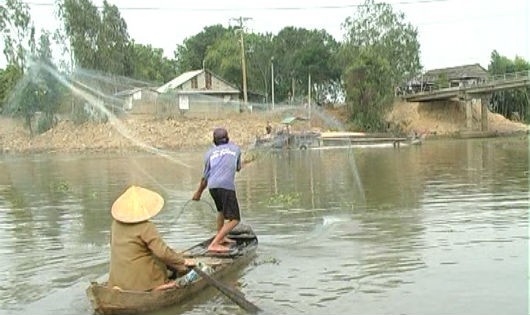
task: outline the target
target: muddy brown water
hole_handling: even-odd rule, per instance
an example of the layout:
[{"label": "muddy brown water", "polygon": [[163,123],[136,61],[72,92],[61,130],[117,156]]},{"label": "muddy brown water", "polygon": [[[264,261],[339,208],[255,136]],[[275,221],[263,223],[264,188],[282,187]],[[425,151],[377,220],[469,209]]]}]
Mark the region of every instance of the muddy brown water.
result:
[{"label": "muddy brown water", "polygon": [[[237,191],[244,221],[253,227],[260,240],[257,259],[224,281],[238,287],[248,299],[268,313],[283,314],[528,314],[528,142],[526,138],[515,137],[498,139],[428,141],[420,146],[400,147],[331,148],[266,153],[237,175]],[[84,292],[90,281],[105,278],[108,266],[109,250],[110,204],[127,185],[133,183],[150,187],[164,194],[166,206],[154,220],[167,242],[177,249],[184,249],[211,235],[214,230],[214,212],[207,208],[182,208],[198,184],[203,152],[173,152],[167,156],[143,153],[127,154],[43,154],[27,156],[2,156],[0,163],[0,314],[93,314]],[[242,309],[211,287],[183,305],[163,309],[152,314],[245,314]],[[188,167],[174,162],[184,162]]]}]

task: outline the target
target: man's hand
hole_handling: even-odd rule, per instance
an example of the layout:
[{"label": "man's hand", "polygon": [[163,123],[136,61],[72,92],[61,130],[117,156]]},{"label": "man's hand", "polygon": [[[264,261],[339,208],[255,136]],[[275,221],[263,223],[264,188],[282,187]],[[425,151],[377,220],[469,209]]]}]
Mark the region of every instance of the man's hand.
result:
[{"label": "man's hand", "polygon": [[197,263],[195,259],[184,258],[184,263],[176,265],[171,265],[171,267],[178,271],[179,274],[184,274],[188,272],[190,267],[194,267]]},{"label": "man's hand", "polygon": [[243,153],[242,162],[243,165],[245,165],[249,164],[254,161],[258,158],[258,153],[253,151],[247,151]]},{"label": "man's hand", "polygon": [[201,197],[202,193],[203,192],[197,191],[193,194],[192,200],[199,201]]},{"label": "man's hand", "polygon": [[207,187],[208,183],[206,179],[202,178],[199,184],[199,186],[191,199],[196,201],[200,200],[202,193]]}]

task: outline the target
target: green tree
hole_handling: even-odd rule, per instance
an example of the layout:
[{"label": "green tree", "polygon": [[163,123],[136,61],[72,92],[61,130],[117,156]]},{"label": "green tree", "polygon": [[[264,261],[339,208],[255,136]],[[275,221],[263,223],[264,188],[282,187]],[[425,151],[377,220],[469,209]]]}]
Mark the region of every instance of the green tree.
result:
[{"label": "green tree", "polygon": [[[530,88],[520,88],[516,89],[494,92],[491,99],[491,110],[509,118],[518,117],[526,122],[530,122],[530,113],[529,106],[530,102],[529,98],[530,94]],[[488,68],[488,72],[493,76],[506,76],[515,75],[513,73],[530,71],[530,63],[521,57],[517,56],[513,60],[501,55],[495,50],[491,53],[491,59]]]},{"label": "green tree", "polygon": [[345,71],[344,80],[345,85],[349,86],[347,100],[351,107],[350,110],[353,122],[358,128],[370,131],[384,130],[385,125],[380,113],[385,111],[387,106],[391,101],[393,96],[392,91],[392,86],[390,78],[391,70],[390,66],[386,60],[377,54],[373,54],[368,48],[360,51],[358,57]]},{"label": "green tree", "polygon": [[17,83],[21,78],[23,74],[21,68],[16,65],[10,64],[4,69],[0,69],[0,112],[5,112],[6,105],[9,99],[10,94],[14,89]]},{"label": "green tree", "polygon": [[204,61],[205,67],[209,69],[220,76],[224,79],[242,89],[241,50],[239,42],[239,37],[233,32],[227,32],[208,48]]},{"label": "green tree", "polygon": [[64,25],[64,32],[69,41],[73,57],[74,65],[81,68],[97,70],[107,73],[117,75],[130,75],[132,72],[132,62],[129,57],[130,49],[130,40],[127,29],[127,25],[121,16],[119,10],[115,5],[111,5],[106,1],[103,2],[103,7],[101,15],[96,6],[89,0],[64,0],[58,3],[58,15]]},{"label": "green tree", "polygon": [[[204,61],[205,67],[209,69],[229,82],[236,86],[241,90],[243,86],[240,34],[232,31],[228,31],[214,43],[208,47]],[[251,34],[244,34],[244,41],[247,77],[247,90],[267,95],[270,87],[270,59],[272,54],[271,39],[271,35]]]},{"label": "green tree", "polygon": [[[204,61],[205,67],[209,69],[229,82],[241,89],[243,85],[241,51],[241,35],[233,31],[228,31],[220,38],[208,47]],[[272,54],[272,35],[252,34],[244,34],[244,41],[246,66],[247,74],[247,90],[265,95],[268,95],[270,84],[270,61]]]},{"label": "green tree", "polygon": [[6,0],[4,5],[0,5],[0,35],[3,39],[4,43],[4,54],[8,64],[17,66],[19,69],[24,70],[30,56],[35,53],[35,28],[32,23],[28,5],[19,0]]},{"label": "green tree", "polygon": [[14,92],[19,81],[23,76],[30,58],[35,52],[35,29],[32,23],[28,5],[18,0],[6,0],[4,4],[0,4],[0,34],[4,43],[4,48],[3,52],[7,62],[7,66],[4,70],[0,72],[0,103],[3,112],[9,111],[7,104],[11,101],[13,92]]},{"label": "green tree", "polygon": [[131,61],[129,57],[129,49],[130,41],[126,23],[120,14],[119,10],[115,5],[111,5],[105,0],[103,3],[103,7],[101,19],[101,26],[97,38],[97,59],[99,60],[98,69],[110,73],[118,75],[130,75],[132,71]]},{"label": "green tree", "polygon": [[64,0],[58,2],[58,14],[64,25],[65,32],[71,46],[75,65],[87,69],[99,69],[98,46],[98,38],[99,32],[102,27],[101,19],[96,6],[89,0]]},{"label": "green tree", "polygon": [[489,74],[494,76],[497,75],[502,75],[506,73],[511,73],[516,71],[514,62],[507,57],[500,55],[495,49],[491,54],[490,64],[488,66],[488,70]]},{"label": "green tree", "polygon": [[17,82],[15,87],[9,97],[5,111],[10,115],[22,117],[31,134],[35,131],[32,125],[32,120],[37,112],[41,112],[42,114],[37,122],[37,132],[43,132],[51,128],[55,122],[55,115],[59,106],[59,100],[62,93],[60,84],[53,75],[57,71],[51,60],[50,33],[44,30],[39,39],[39,43],[36,49],[37,55],[34,61],[23,76]]},{"label": "green tree", "polygon": [[322,30],[309,30],[301,28],[290,27],[286,27],[279,32],[277,36],[273,39],[275,70],[275,80],[277,84],[277,94],[279,99],[286,99],[291,96],[303,98],[307,95],[309,73],[311,75],[313,86],[317,87],[317,97],[329,86],[340,80],[340,72],[335,60],[339,45],[330,34]]},{"label": "green tree", "polygon": [[56,121],[55,116],[60,105],[61,96],[64,94],[64,89],[57,79],[54,77],[54,73],[59,73],[52,61],[52,53],[51,48],[50,33],[44,30],[39,39],[39,43],[37,49],[37,59],[40,63],[34,67],[38,67],[38,72],[34,77],[38,90],[35,94],[39,96],[36,110],[40,110],[43,114],[38,123],[37,128],[39,133],[46,131],[53,127]]},{"label": "green tree", "polygon": [[135,79],[153,82],[164,83],[172,79],[176,76],[176,64],[174,60],[171,60],[163,56],[163,50],[159,48],[154,48],[149,45],[138,44],[133,41],[130,47],[130,56],[132,68],[131,77]]},{"label": "green tree", "polygon": [[51,43],[50,38],[50,34],[48,31],[44,30],[40,36],[39,41],[36,52],[37,54],[37,58],[39,61],[43,61],[51,64],[52,56]]},{"label": "green tree", "polygon": [[[107,1],[103,1],[103,7],[100,13],[95,5],[89,0],[59,0],[57,14],[64,26],[65,37],[68,39],[73,57],[72,79],[77,82],[82,81],[83,86],[107,94],[113,94],[123,89],[130,88],[136,84],[128,80],[124,83],[124,78],[132,75],[134,71],[131,49],[131,44],[126,24],[116,6],[110,5]],[[80,99],[73,98],[71,102],[76,122],[82,122],[94,116],[86,115],[86,102]],[[95,118],[106,120],[104,116]],[[105,105],[110,106],[110,102]]]},{"label": "green tree", "polygon": [[[317,99],[329,91],[337,91],[329,87],[340,82],[340,71],[336,63],[335,59],[339,44],[327,32],[314,30],[310,31],[300,28],[289,27],[284,29],[277,35],[248,33],[244,34],[245,56],[247,75],[247,90],[270,96],[271,88],[271,62],[274,58],[275,72],[275,91],[277,99],[285,99],[296,90],[297,95],[304,95],[299,99],[306,98],[308,77],[311,73],[314,91],[313,96]],[[240,33],[236,33],[235,28],[225,28],[220,25],[214,25],[205,28],[198,34],[186,39],[183,45],[178,45],[175,55],[178,73],[206,67],[236,86],[242,88],[241,52]]]},{"label": "green tree", "polygon": [[247,70],[247,74],[248,90],[250,91],[259,92],[264,95],[269,99],[270,92],[271,68],[271,61],[273,52],[272,41],[273,37],[272,34],[257,34],[251,33],[245,35],[245,51]]},{"label": "green tree", "polygon": [[420,45],[417,39],[417,29],[409,23],[405,23],[405,15],[401,12],[395,12],[390,4],[382,3],[375,3],[374,0],[366,0],[364,4],[358,7],[357,11],[353,17],[348,17],[343,24],[343,28],[346,32],[345,39],[345,45],[347,61],[355,58],[356,50],[362,47],[371,47],[373,51],[388,61],[391,68],[391,80],[394,85],[400,84],[404,80],[416,75],[421,69],[420,59],[419,57]]},{"label": "green tree", "polygon": [[[391,105],[394,88],[415,75],[422,69],[419,60],[419,43],[417,39],[417,29],[405,21],[404,13],[395,13],[391,5],[384,3],[376,3],[372,0],[367,0],[364,4],[358,7],[354,15],[346,19],[342,26],[346,30],[345,41],[340,53],[340,63],[344,69],[356,69],[365,61],[373,62],[369,68],[374,67],[381,70],[381,75],[386,75],[384,81],[388,82],[389,87],[382,90],[389,94],[376,97],[378,104],[351,104],[352,114],[358,115],[360,111],[367,113],[367,106],[374,106],[376,111],[370,110],[369,119],[364,127],[371,130],[376,126],[380,127],[384,126],[383,119],[384,113]],[[350,84],[360,84],[360,81],[345,80],[345,90],[347,94],[355,94],[359,88]],[[381,80],[376,77],[367,76],[368,79],[377,81],[365,83],[375,86],[380,86]],[[376,112],[381,122],[376,124],[373,120],[375,119]],[[355,101],[358,97],[348,97],[351,101]],[[352,117],[358,121],[359,117]]]},{"label": "green tree", "polygon": [[219,24],[205,27],[201,32],[184,40],[182,45],[178,45],[174,53],[177,64],[177,72],[182,73],[189,71],[203,68],[203,63],[205,60],[209,48],[215,44],[217,40],[224,37],[225,33],[233,32],[233,28],[226,28]]}]

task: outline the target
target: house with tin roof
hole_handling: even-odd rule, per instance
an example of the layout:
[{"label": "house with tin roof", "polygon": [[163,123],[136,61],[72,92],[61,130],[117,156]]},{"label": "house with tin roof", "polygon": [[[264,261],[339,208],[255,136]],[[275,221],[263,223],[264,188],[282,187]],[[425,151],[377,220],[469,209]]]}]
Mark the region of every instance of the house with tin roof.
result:
[{"label": "house with tin roof", "polygon": [[235,111],[239,112],[241,104],[239,98],[240,90],[230,83],[206,69],[187,71],[156,89],[162,99],[171,101],[181,112],[191,111],[194,112],[204,112]]},{"label": "house with tin roof", "polygon": [[427,85],[433,85],[435,86],[442,81],[446,82],[447,87],[454,87],[474,85],[482,83],[486,81],[488,74],[487,70],[483,68],[480,64],[476,63],[477,64],[472,64],[452,67],[429,70],[423,74],[423,82]]}]

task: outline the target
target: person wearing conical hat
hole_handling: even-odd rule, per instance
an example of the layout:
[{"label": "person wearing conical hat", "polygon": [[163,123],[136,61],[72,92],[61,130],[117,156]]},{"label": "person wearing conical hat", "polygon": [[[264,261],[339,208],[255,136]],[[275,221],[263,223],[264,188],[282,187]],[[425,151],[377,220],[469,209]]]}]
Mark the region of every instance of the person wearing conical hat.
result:
[{"label": "person wearing conical hat", "polygon": [[168,265],[184,272],[186,267],[195,265],[194,260],[185,258],[179,253],[168,247],[159,234],[155,225],[149,220],[161,211],[165,200],[156,192],[137,186],[131,186],[116,199],[111,208],[113,220],[111,227],[111,249],[110,268],[108,286],[117,287],[124,290],[139,290],[143,291],[169,288],[178,286],[168,279]]},{"label": "person wearing conical hat", "polygon": [[223,128],[216,128],[213,132],[213,142],[216,145],[206,152],[204,160],[204,170],[198,187],[191,200],[200,200],[203,191],[208,188],[211,196],[215,203],[218,213],[216,222],[217,224],[217,233],[209,245],[207,250],[218,252],[225,252],[229,250],[228,244],[234,241],[226,237],[232,229],[240,223],[240,212],[235,190],[235,175],[241,168],[241,150],[236,144],[229,142],[228,131]]}]

